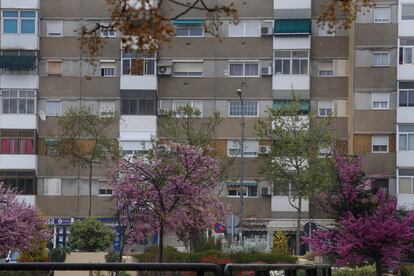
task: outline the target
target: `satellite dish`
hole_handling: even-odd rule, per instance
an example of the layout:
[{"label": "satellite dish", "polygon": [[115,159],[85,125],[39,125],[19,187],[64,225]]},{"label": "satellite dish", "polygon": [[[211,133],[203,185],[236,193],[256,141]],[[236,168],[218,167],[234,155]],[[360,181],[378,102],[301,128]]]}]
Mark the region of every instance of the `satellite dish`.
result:
[{"label": "satellite dish", "polygon": [[39,110],[39,116],[42,121],[45,121],[46,120],[46,116],[45,112],[41,110],[40,112]]}]

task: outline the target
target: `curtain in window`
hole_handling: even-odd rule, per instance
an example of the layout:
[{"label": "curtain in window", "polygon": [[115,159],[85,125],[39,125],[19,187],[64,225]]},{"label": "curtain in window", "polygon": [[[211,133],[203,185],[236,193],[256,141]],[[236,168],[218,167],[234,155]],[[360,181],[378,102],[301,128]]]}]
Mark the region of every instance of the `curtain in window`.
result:
[{"label": "curtain in window", "polygon": [[12,154],[17,154],[18,152],[18,139],[14,138],[10,138],[9,141],[9,153]]},{"label": "curtain in window", "polygon": [[2,142],[2,149],[1,153],[6,154],[10,153],[10,143],[9,139],[3,139]]},{"label": "curtain in window", "polygon": [[230,64],[230,75],[233,76],[242,76],[243,74],[243,64]]},{"label": "curtain in window", "polygon": [[33,140],[31,139],[21,139],[20,142],[20,149],[19,153],[22,154],[33,154]]},{"label": "curtain in window", "polygon": [[257,71],[259,71],[258,64],[245,64],[245,75],[248,76],[258,76],[259,72]]}]

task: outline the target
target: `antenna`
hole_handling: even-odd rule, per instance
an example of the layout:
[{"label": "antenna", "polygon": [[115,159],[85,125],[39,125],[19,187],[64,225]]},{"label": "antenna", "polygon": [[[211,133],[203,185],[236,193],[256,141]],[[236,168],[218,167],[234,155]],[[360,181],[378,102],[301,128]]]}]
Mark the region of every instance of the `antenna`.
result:
[{"label": "antenna", "polygon": [[42,121],[45,121],[46,119],[46,115],[44,111],[40,110],[39,112],[39,116]]}]

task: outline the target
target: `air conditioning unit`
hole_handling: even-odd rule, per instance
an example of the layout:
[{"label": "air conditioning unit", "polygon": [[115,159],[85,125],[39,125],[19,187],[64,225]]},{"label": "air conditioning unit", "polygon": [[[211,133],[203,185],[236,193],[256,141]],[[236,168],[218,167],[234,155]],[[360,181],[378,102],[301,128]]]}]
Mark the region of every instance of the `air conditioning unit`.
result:
[{"label": "air conditioning unit", "polygon": [[167,152],[171,150],[171,147],[168,145],[164,144],[160,144],[159,146],[158,144],[158,148],[159,150]]},{"label": "air conditioning unit", "polygon": [[260,146],[259,149],[259,154],[269,154],[271,150],[271,147],[269,146]]},{"label": "air conditioning unit", "polygon": [[264,36],[268,36],[273,35],[273,28],[269,26],[265,26],[261,27],[261,35]]},{"label": "air conditioning unit", "polygon": [[165,75],[165,76],[173,74],[172,73],[172,67],[170,66],[158,66],[157,71],[159,76],[160,75]]},{"label": "air conditioning unit", "polygon": [[272,74],[272,67],[270,66],[266,67],[262,67],[261,70],[261,75],[264,76],[271,76]]},{"label": "air conditioning unit", "polygon": [[263,197],[267,197],[272,195],[272,191],[271,191],[270,187],[262,187],[261,190],[261,194]]}]

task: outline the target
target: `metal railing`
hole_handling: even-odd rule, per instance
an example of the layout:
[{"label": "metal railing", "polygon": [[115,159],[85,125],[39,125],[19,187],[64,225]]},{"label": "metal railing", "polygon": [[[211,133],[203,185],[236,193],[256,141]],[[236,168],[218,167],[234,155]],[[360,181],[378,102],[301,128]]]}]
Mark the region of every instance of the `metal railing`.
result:
[{"label": "metal railing", "polygon": [[262,276],[269,275],[270,271],[278,270],[283,271],[285,276],[296,276],[299,271],[304,271],[306,276],[331,276],[331,267],[328,265],[307,265],[285,264],[228,264],[222,267],[216,264],[202,263],[58,263],[46,262],[44,263],[0,263],[0,271],[125,271],[160,272],[195,272],[198,276],[202,276],[206,272],[210,272],[217,276],[232,276],[238,272],[254,272],[256,276]]}]

